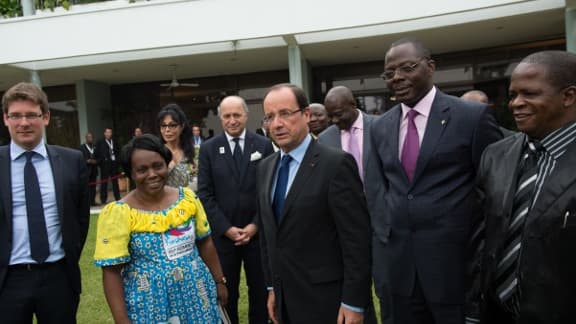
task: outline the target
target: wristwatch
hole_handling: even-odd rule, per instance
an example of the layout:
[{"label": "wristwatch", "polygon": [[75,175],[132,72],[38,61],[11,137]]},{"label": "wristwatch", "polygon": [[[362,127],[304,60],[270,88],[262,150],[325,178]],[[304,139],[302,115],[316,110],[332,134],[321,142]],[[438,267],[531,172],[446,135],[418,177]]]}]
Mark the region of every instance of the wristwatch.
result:
[{"label": "wristwatch", "polygon": [[227,282],[226,277],[222,276],[221,279],[217,280],[215,280],[216,285],[217,284],[221,284],[226,285]]}]

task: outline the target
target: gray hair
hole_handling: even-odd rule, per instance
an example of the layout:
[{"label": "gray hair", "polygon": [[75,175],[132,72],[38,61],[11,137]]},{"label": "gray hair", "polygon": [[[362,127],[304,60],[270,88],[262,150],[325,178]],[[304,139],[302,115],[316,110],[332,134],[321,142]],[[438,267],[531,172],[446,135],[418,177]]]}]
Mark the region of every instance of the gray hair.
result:
[{"label": "gray hair", "polygon": [[245,101],[242,97],[234,95],[233,95],[225,97],[221,100],[219,105],[217,107],[217,113],[219,117],[221,113],[221,103],[228,98],[237,98],[241,103],[243,108],[246,113],[249,113],[249,109]]}]

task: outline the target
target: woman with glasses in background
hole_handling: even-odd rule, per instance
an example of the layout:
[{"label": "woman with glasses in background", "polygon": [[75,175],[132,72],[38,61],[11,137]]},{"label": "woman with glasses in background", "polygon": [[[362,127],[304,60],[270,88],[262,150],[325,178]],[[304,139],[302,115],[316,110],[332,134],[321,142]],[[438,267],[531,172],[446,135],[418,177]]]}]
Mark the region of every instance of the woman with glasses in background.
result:
[{"label": "woman with glasses in background", "polygon": [[174,187],[187,187],[190,182],[191,176],[194,172],[196,167],[194,164],[194,147],[192,130],[186,116],[180,107],[176,104],[169,104],[161,109],[157,116],[157,121],[161,136],[163,141],[172,154],[172,159],[168,166],[169,172],[166,185]]}]

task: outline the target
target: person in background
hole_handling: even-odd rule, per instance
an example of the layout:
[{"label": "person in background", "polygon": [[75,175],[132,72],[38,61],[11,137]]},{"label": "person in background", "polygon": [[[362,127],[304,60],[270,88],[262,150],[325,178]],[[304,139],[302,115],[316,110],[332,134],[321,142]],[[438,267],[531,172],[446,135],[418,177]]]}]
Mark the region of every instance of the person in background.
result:
[{"label": "person in background", "polygon": [[310,107],[311,114],[309,124],[310,132],[315,138],[330,125],[330,120],[326,111],[325,106],[319,103],[311,103],[309,107]]},{"label": "person in background", "polygon": [[379,196],[367,191],[367,196],[377,203],[374,207],[380,214],[372,216],[372,226],[374,231],[373,256],[375,283],[386,279],[390,284],[392,299],[392,314],[395,324],[415,323],[460,324],[464,323],[466,246],[470,233],[472,219],[480,209],[474,183],[481,155],[486,146],[500,139],[501,135],[490,108],[486,105],[465,101],[443,93],[434,86],[433,79],[435,64],[428,49],[418,39],[404,38],[391,44],[385,56],[383,78],[399,103],[372,123],[371,136],[377,167],[367,169],[377,171],[366,176],[378,178],[385,187]]},{"label": "person in background", "polygon": [[137,137],[142,135],[143,133],[141,128],[140,127],[136,127],[134,130],[133,135],[133,137]]},{"label": "person in background", "polygon": [[194,124],[192,127],[193,141],[195,147],[199,147],[202,143],[204,141],[204,137],[202,136],[201,129],[199,125]]},{"label": "person in background", "polygon": [[115,200],[121,199],[118,182],[119,173],[117,160],[119,157],[119,147],[117,143],[113,138],[113,132],[112,128],[106,128],[104,132],[104,137],[97,142],[95,152],[100,168],[100,179],[101,183],[100,188],[100,200],[101,204],[105,204],[107,201],[108,187],[108,183],[111,183]]},{"label": "person in background", "polygon": [[180,107],[176,104],[169,104],[161,109],[157,116],[157,124],[163,141],[172,154],[172,159],[168,165],[169,172],[166,184],[173,187],[187,187],[190,181],[191,175],[195,168],[194,159],[194,145],[192,139],[192,132],[186,116]]},{"label": "person in background", "polygon": [[136,184],[136,188],[130,192],[120,201],[110,203],[105,206],[98,218],[94,261],[96,266],[102,267],[104,292],[115,323],[220,323],[218,303],[226,304],[227,298],[226,280],[222,273],[218,257],[210,235],[211,231],[205,212],[199,200],[189,188],[175,188],[167,186],[168,164],[172,159],[170,150],[154,135],[146,134],[135,138],[122,149],[122,165]]},{"label": "person in background", "polygon": [[[491,106],[488,96],[483,91],[479,90],[470,90],[463,94],[460,98],[463,100],[468,101],[477,102],[489,105]],[[501,126],[499,126],[499,128],[504,138],[515,134],[515,132],[505,128]]]},{"label": "person in background", "polygon": [[[356,101],[352,92],[349,88],[342,86],[337,86],[329,90],[325,98],[324,104],[328,117],[332,124],[318,136],[318,142],[347,152],[353,156],[356,162],[360,177],[363,181],[364,186],[372,186],[381,187],[382,183],[376,178],[366,178],[367,168],[375,167],[374,158],[370,134],[370,127],[375,117],[359,110],[356,106]],[[381,305],[381,317],[385,323],[390,322],[389,291],[389,283],[385,282],[378,282],[377,287],[377,294],[381,300],[386,302]],[[365,324],[372,323],[377,323],[372,303],[365,314]],[[367,198],[369,211],[371,215],[377,212],[369,208],[375,203]],[[311,110],[311,121],[314,114],[313,108]],[[313,125],[310,121],[309,126]]]},{"label": "person in background", "polygon": [[85,144],[81,145],[79,149],[83,154],[85,161],[89,174],[89,199],[91,207],[96,205],[95,199],[96,193],[96,182],[98,175],[98,162],[96,158],[95,151],[95,146],[93,142],[93,136],[91,132],[87,132],[85,135]]},{"label": "person in background", "polygon": [[485,197],[482,205],[486,221],[486,242],[482,251],[482,269],[483,297],[481,301],[481,323],[503,323],[560,324],[576,322],[576,262],[574,258],[576,251],[576,154],[576,54],[562,51],[543,51],[526,56],[513,70],[510,81],[508,106],[515,119],[519,132],[486,148],[481,161],[478,176],[478,187]]},{"label": "person in background", "polygon": [[265,117],[272,137],[281,149],[261,162],[257,171],[258,186],[257,199],[261,226],[260,235],[263,261],[266,283],[269,288],[267,306],[269,315],[274,323],[317,323],[358,324],[364,322],[364,312],[369,308],[371,289],[371,278],[370,263],[371,256],[370,239],[371,233],[369,216],[358,170],[353,157],[345,152],[316,142],[309,133],[308,123],[310,116],[308,100],[303,90],[291,84],[279,84],[270,88],[264,97],[263,106]]},{"label": "person in background", "polygon": [[225,133],[205,141],[200,147],[198,181],[198,194],[206,209],[210,223],[213,229],[213,237],[225,275],[228,280],[227,286],[229,291],[230,299],[227,307],[232,323],[239,323],[237,305],[239,294],[240,276],[243,263],[248,288],[249,310],[249,324],[267,324],[266,299],[266,289],[263,276],[258,237],[256,194],[256,167],[261,160],[273,152],[270,140],[247,130],[248,108],[244,100],[236,95],[223,98],[217,110]]},{"label": "person in background", "polygon": [[50,121],[50,114],[47,96],[39,87],[30,83],[18,83],[6,91],[2,98],[3,121],[11,136],[10,145],[0,147],[0,306],[1,322],[7,324],[31,324],[34,316],[39,323],[51,323],[74,324],[81,294],[81,276],[78,262],[88,233],[89,219],[88,170],[82,153],[77,150],[46,144],[43,135]]}]

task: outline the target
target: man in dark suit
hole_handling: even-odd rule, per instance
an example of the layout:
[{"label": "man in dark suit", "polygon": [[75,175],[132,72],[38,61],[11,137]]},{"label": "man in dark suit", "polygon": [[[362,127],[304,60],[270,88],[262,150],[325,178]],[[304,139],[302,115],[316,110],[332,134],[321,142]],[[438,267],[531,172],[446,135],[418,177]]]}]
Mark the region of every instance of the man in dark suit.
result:
[{"label": "man in dark suit", "polygon": [[205,140],[203,136],[202,135],[201,129],[199,125],[194,124],[193,126],[192,124],[193,142],[195,147],[200,147],[200,146],[203,142]]},{"label": "man in dark suit", "polygon": [[240,271],[243,262],[249,292],[249,319],[251,324],[267,323],[266,304],[266,290],[262,271],[258,237],[256,194],[256,167],[260,160],[273,152],[270,140],[245,129],[248,116],[248,108],[242,97],[230,96],[223,99],[218,108],[218,113],[225,133],[205,141],[200,147],[198,181],[198,194],[206,210],[212,230],[212,234],[227,283],[229,299],[226,307],[233,323],[238,323],[237,303],[239,295]]},{"label": "man in dark suit", "polygon": [[81,145],[79,149],[83,154],[88,171],[89,177],[89,200],[91,206],[95,206],[96,186],[96,182],[98,174],[98,164],[95,153],[95,146],[93,142],[93,136],[91,132],[87,132],[85,136],[85,144]]},{"label": "man in dark suit", "polygon": [[465,249],[472,217],[479,207],[474,189],[474,180],[481,154],[487,145],[500,139],[501,135],[488,106],[464,101],[440,92],[433,84],[434,62],[423,44],[413,39],[402,39],[392,44],[386,55],[383,76],[399,104],[372,123],[371,135],[377,162],[376,173],[366,177],[378,177],[385,187],[382,196],[374,200],[380,203],[376,208],[380,212],[371,219],[375,235],[373,243],[375,282],[380,282],[379,275],[389,273],[392,296],[392,313],[395,323],[414,323],[461,324],[464,320],[464,277]]},{"label": "man in dark suit", "polygon": [[[366,114],[356,108],[356,101],[351,90],[343,86],[336,86],[328,91],[326,95],[323,108],[325,107],[327,115],[327,120],[333,124],[330,126],[318,136],[318,142],[327,145],[343,150],[351,154],[355,158],[361,178],[365,186],[375,186],[374,191],[383,186],[381,182],[378,178],[366,178],[367,169],[375,166],[370,133],[370,129],[374,116]],[[389,308],[389,290],[388,283],[384,282],[379,282],[376,286],[378,289],[377,294],[382,302],[381,309],[381,318],[384,323],[391,322]],[[365,319],[365,323],[377,323],[374,314],[370,311]],[[369,208],[375,204],[371,197],[367,197],[368,201],[368,205],[371,216],[375,211]],[[377,278],[385,278],[383,275]]]},{"label": "man in dark suit", "polygon": [[479,188],[485,195],[483,208],[486,219],[486,240],[482,270],[483,278],[482,323],[562,324],[576,322],[576,262],[574,256],[576,252],[576,127],[576,54],[560,51],[545,51],[532,54],[522,60],[512,73],[509,91],[510,97],[509,106],[520,132],[488,147],[482,157],[478,179]]},{"label": "man in dark suit", "polygon": [[32,323],[33,314],[39,323],[75,323],[81,288],[80,271],[78,263],[88,230],[89,218],[88,174],[84,159],[80,151],[43,143],[43,133],[50,120],[48,101],[45,93],[35,85],[28,83],[18,83],[5,93],[2,100],[4,123],[8,128],[11,138],[10,145],[0,147],[0,233],[0,312],[3,323],[13,324]]},{"label": "man in dark suit", "polygon": [[118,182],[119,173],[118,168],[119,151],[120,147],[113,138],[113,133],[112,128],[106,128],[104,132],[104,137],[99,140],[96,144],[96,151],[95,151],[97,160],[100,167],[100,179],[101,183],[100,188],[100,200],[101,204],[106,204],[108,191],[108,183],[111,182],[115,200],[121,200]]},{"label": "man in dark suit", "polygon": [[356,164],[352,155],[315,142],[309,133],[308,123],[310,114],[307,98],[302,89],[290,84],[281,84],[272,87],[265,96],[263,103],[265,119],[269,125],[270,134],[281,150],[265,159],[258,168],[258,202],[261,225],[261,241],[265,273],[268,287],[268,313],[275,323],[363,323],[363,313],[368,307],[370,299],[370,223],[364,195]]},{"label": "man in dark suit", "polygon": [[319,103],[312,103],[309,105],[311,114],[309,124],[310,132],[315,138],[323,131],[330,126],[330,119],[328,115],[327,111],[324,105]]}]

